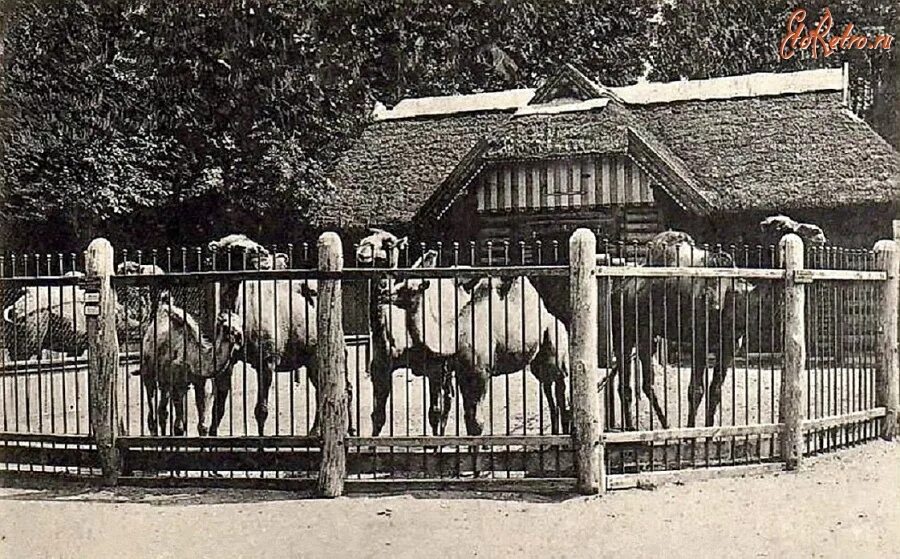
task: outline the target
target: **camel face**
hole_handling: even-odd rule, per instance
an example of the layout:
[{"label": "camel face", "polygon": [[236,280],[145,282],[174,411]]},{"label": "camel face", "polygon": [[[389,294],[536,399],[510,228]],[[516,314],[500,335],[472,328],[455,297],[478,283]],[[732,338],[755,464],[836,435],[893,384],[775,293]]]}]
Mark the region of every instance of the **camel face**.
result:
[{"label": "camel face", "polygon": [[359,265],[366,266],[394,268],[398,266],[400,251],[407,247],[408,242],[407,237],[399,238],[386,230],[372,228],[371,234],[361,240],[356,250],[356,259]]}]

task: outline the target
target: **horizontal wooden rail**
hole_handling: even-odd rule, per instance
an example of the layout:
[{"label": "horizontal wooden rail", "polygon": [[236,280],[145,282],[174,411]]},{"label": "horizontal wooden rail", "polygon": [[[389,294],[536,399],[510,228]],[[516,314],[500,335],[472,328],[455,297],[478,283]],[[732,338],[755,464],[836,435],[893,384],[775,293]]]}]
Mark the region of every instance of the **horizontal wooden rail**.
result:
[{"label": "horizontal wooden rail", "polygon": [[80,286],[85,282],[84,277],[78,276],[20,276],[18,277],[0,277],[0,288],[12,288],[37,286],[42,287],[53,287]]},{"label": "horizontal wooden rail", "polygon": [[87,434],[62,434],[40,433],[30,433],[0,432],[0,442],[11,443],[32,443],[53,444],[76,445],[94,445],[93,438]]},{"label": "horizontal wooden rail", "polygon": [[366,447],[424,447],[447,446],[551,446],[563,448],[570,448],[572,443],[570,435],[510,435],[508,436],[423,436],[401,437],[348,437],[345,444],[349,447],[357,446]]},{"label": "horizontal wooden rail", "polygon": [[886,416],[886,409],[882,407],[840,415],[805,420],[803,423],[803,430],[807,432],[828,429],[862,422]]},{"label": "horizontal wooden rail", "polygon": [[604,277],[655,277],[670,278],[674,277],[683,278],[727,278],[779,280],[785,278],[785,271],[777,269],[690,267],[635,266],[600,266],[597,270],[597,276]]},{"label": "horizontal wooden rail", "polygon": [[882,271],[864,271],[850,270],[828,269],[804,269],[800,277],[814,281],[886,281],[887,277],[886,273]]},{"label": "horizontal wooden rail", "polygon": [[750,476],[758,476],[783,470],[783,464],[779,462],[729,466],[720,466],[705,468],[685,469],[629,474],[622,474],[608,475],[607,489],[614,490],[640,488],[653,488],[661,485],[673,483],[682,483],[686,481],[702,481],[714,479]]},{"label": "horizontal wooden rail", "polygon": [[[57,359],[35,359],[1,362],[0,367],[0,376],[30,374],[53,371],[54,372],[86,369],[89,360],[85,357],[65,357]],[[140,363],[140,352],[131,352],[119,353],[119,365],[132,365]]]},{"label": "horizontal wooden rail", "polygon": [[349,479],[345,481],[345,492],[353,494],[389,494],[414,491],[474,491],[478,492],[535,493],[566,494],[575,491],[575,478],[484,478],[462,479],[395,479],[361,480]]},{"label": "horizontal wooden rail", "polygon": [[300,436],[231,436],[201,437],[195,436],[187,437],[165,436],[120,436],[117,440],[120,447],[125,448],[199,448],[308,448],[317,448],[320,443],[318,437]]},{"label": "horizontal wooden rail", "polygon": [[644,442],[660,442],[684,439],[709,438],[719,438],[745,436],[778,434],[783,426],[779,424],[762,424],[758,425],[724,426],[683,428],[647,431],[608,432],[604,434],[604,439],[607,444],[614,444]]}]

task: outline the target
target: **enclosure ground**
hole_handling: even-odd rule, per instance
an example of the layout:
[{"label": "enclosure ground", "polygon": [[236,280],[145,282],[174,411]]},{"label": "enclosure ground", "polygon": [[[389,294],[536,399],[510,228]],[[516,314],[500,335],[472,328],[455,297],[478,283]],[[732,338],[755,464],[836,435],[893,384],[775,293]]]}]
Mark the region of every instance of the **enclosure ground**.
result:
[{"label": "enclosure ground", "polygon": [[561,557],[581,556],[752,557],[888,557],[900,554],[900,444],[876,442],[814,459],[803,471],[740,479],[724,479],[667,486],[651,491],[621,491],[595,498],[510,495],[427,493],[396,497],[305,500],[292,493],[224,490],[191,491],[119,489],[111,492],[72,486],[43,489],[0,488],[0,557],[30,557],[367,557],[472,556]]}]

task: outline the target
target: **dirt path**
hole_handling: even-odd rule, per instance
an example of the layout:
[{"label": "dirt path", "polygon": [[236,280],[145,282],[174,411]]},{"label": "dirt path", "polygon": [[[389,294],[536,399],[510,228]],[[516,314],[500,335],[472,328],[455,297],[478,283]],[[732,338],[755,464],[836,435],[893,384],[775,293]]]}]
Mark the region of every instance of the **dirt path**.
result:
[{"label": "dirt path", "polygon": [[290,493],[213,490],[196,492],[121,489],[111,493],[64,488],[48,491],[0,488],[0,557],[267,557],[419,557],[530,556],[546,558],[579,556],[736,557],[900,557],[900,444],[874,443],[816,460],[814,466],[796,474],[690,483],[647,491],[634,490],[614,493],[603,498],[537,499],[460,498],[456,495],[428,495],[375,498],[345,498],[332,501],[300,500]]}]

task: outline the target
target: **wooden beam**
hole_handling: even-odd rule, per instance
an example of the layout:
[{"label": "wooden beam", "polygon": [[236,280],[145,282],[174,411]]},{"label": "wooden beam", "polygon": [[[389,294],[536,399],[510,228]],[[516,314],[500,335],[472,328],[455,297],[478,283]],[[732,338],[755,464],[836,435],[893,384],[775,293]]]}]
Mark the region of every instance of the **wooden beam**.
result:
[{"label": "wooden beam", "polygon": [[[119,347],[116,329],[116,293],[112,287],[110,279],[114,274],[114,255],[113,248],[107,239],[99,238],[90,243],[85,256],[85,277],[95,281],[99,302],[95,305],[85,304],[85,309],[89,355],[89,369],[88,373],[90,420],[105,484],[115,485],[120,471],[120,464],[116,442],[117,409],[116,400],[116,382],[119,372]],[[91,314],[90,308],[96,308],[96,314]]]},{"label": "wooden beam", "polygon": [[780,438],[781,456],[789,470],[797,469],[803,457],[803,386],[802,381],[806,355],[805,316],[805,286],[795,282],[795,272],[804,268],[804,249],[802,240],[796,234],[787,234],[780,240],[780,248],[784,255],[785,268],[784,313],[784,362],[781,382],[779,414],[779,421],[783,426],[783,432]]},{"label": "wooden beam", "polygon": [[898,360],[898,314],[900,314],[900,247],[895,240],[882,240],[877,242],[874,248],[878,265],[887,274],[887,279],[881,287],[881,304],[879,309],[878,326],[880,344],[877,353],[875,405],[886,407],[886,415],[881,431],[881,437],[886,440],[892,440],[897,433],[897,415],[900,408],[900,364]]},{"label": "wooden beam", "polygon": [[[347,404],[344,336],[342,322],[342,305],[341,280],[320,280],[318,286],[319,291],[316,317],[317,331],[316,360],[319,383],[317,394],[319,405],[318,412],[322,433],[322,458],[317,487],[318,494],[323,497],[337,497],[343,493],[343,485],[346,474],[346,450],[344,438],[347,432],[349,418]],[[320,270],[338,272],[343,269],[343,251],[340,237],[335,232],[325,232],[318,239],[318,261]]]},{"label": "wooden beam", "polygon": [[779,280],[785,278],[785,271],[776,269],[732,268],[671,267],[643,266],[599,266],[596,272],[597,276],[620,277],[683,277],[706,278],[734,278]]},{"label": "wooden beam", "polygon": [[570,239],[570,306],[573,310],[569,334],[569,350],[571,369],[571,381],[574,447],[576,456],[577,490],[584,494],[602,493],[605,489],[605,460],[601,435],[604,429],[603,399],[598,394],[598,379],[597,308],[598,302],[597,281],[595,277],[596,259],[596,237],[589,229],[577,229]]}]

